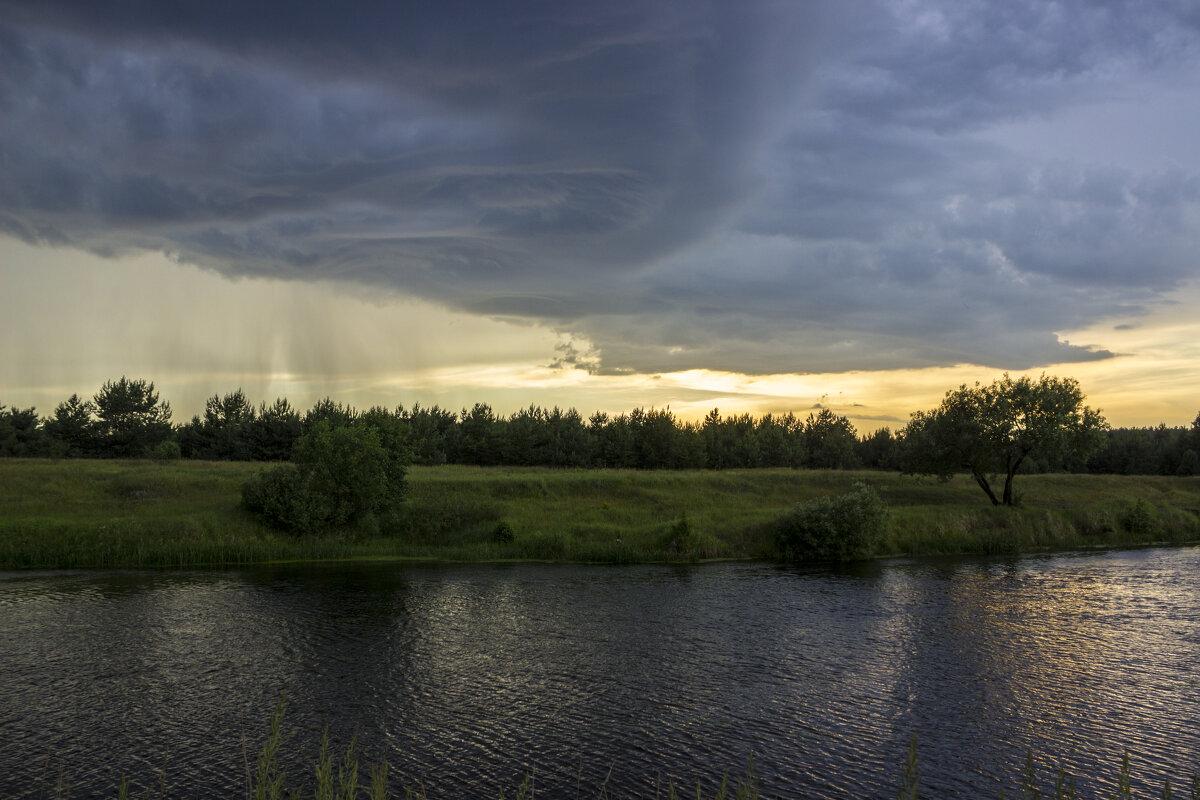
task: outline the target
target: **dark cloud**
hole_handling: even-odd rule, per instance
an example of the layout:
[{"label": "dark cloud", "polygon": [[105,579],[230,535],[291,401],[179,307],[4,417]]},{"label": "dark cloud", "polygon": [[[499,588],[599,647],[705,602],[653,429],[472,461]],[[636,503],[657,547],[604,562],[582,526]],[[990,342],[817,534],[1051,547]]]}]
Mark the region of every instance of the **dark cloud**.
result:
[{"label": "dark cloud", "polygon": [[229,274],[348,281],[410,293],[471,312],[543,322],[596,346],[565,345],[553,366],[622,373],[707,367],[759,374],[974,363],[1009,369],[1109,357],[1108,351],[1062,342],[1057,333],[1115,315],[1131,316],[1196,273],[1200,170],[1194,162],[1151,171],[1125,165],[1119,152],[1105,164],[1017,153],[988,130],[1136,89],[1197,65],[1198,16],[1187,3],[869,2],[840,4],[706,3],[356,4],[353,10],[324,3],[277,3],[0,2],[0,231],[27,241],[67,244],[111,256],[149,248]]}]

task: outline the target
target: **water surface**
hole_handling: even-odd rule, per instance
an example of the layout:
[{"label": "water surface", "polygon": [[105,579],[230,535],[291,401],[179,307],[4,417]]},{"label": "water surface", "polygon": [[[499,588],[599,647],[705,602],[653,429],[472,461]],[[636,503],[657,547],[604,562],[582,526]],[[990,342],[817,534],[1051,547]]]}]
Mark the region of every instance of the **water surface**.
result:
[{"label": "water surface", "polygon": [[[72,780],[72,798],[113,797],[121,773],[146,786],[164,776],[175,797],[244,797],[246,753],[258,747],[275,701],[286,691],[292,752],[311,760],[323,728],[343,746],[357,732],[365,760],[388,760],[394,787],[421,783],[431,797],[497,796],[531,773],[541,797],[594,797],[602,785],[614,796],[652,796],[669,781],[711,783],[724,769],[740,775],[752,755],[768,797],[894,797],[907,742],[917,735],[923,791],[931,797],[993,797],[1013,787],[1029,747],[1080,775],[1102,773],[1106,794],[1123,750],[1129,748],[1136,777],[1179,784],[1200,764],[1200,547],[992,560],[892,561],[841,569],[732,564],[690,567],[475,566],[417,567],[391,565],[287,566],[232,571],[0,573],[0,796],[37,798],[60,773]],[[307,778],[308,764],[287,764],[295,783]]]}]

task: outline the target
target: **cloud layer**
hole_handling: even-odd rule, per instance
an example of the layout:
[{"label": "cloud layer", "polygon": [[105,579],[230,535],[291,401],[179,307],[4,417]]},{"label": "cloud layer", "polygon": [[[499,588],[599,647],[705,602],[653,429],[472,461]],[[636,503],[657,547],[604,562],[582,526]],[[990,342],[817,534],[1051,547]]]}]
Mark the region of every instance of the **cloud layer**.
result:
[{"label": "cloud layer", "polygon": [[[1139,147],[1141,127],[1170,126],[1176,101],[1195,114],[1200,16],[1189,3],[992,2],[704,3],[356,4],[353,14],[325,3],[244,3],[0,2],[0,230],[28,242],[66,245],[112,256],[155,249],[227,274],[351,282],[426,298],[457,310],[543,322],[580,340],[558,363],[603,372],[656,372],[700,368],[762,374],[972,364],[1011,369],[1108,357],[1109,353],[1061,341],[1055,333],[1134,313],[1197,274],[1200,162],[1187,148],[1158,154]],[[1071,114],[1103,106],[1113,123],[1081,132]],[[1056,134],[1081,138],[1076,158]]]}]

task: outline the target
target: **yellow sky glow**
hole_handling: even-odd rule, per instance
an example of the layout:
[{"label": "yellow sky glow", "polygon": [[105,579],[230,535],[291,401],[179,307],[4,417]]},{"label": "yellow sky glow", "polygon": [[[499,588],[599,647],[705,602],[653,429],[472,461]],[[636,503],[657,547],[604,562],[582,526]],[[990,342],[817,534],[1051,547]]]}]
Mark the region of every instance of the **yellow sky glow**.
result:
[{"label": "yellow sky glow", "polygon": [[[227,278],[150,253],[108,260],[75,251],[31,247],[11,239],[0,239],[0,271],[5,289],[0,304],[0,404],[36,407],[44,415],[73,392],[90,397],[104,381],[125,375],[153,379],[162,396],[173,404],[177,423],[200,411],[206,397],[241,387],[255,403],[285,396],[302,410],[325,395],[359,407],[438,404],[453,410],[484,401],[504,415],[528,405],[575,407],[586,416],[597,410],[615,413],[638,407],[668,407],[683,419],[698,420],[714,407],[724,414],[793,412],[803,417],[821,405],[848,416],[862,433],[884,426],[899,429],[913,410],[935,406],[947,389],[963,383],[990,382],[1002,371],[970,365],[912,370],[757,376],[700,370],[652,375],[590,375],[580,370],[551,368],[562,334],[546,327],[449,311],[427,302],[323,284]],[[1076,376],[1094,407],[1100,407],[1113,425],[1188,425],[1200,408],[1200,318],[1200,286],[1192,286],[1144,318],[1112,321],[1083,330],[1061,332],[1063,338],[1108,349],[1121,355],[1101,362],[1047,366],[1030,372]]]}]

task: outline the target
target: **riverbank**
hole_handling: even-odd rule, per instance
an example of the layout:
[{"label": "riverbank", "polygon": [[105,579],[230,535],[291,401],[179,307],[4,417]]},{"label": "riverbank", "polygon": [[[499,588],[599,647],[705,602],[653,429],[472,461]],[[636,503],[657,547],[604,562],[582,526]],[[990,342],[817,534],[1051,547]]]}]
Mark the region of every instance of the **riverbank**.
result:
[{"label": "riverbank", "polygon": [[795,503],[847,492],[856,481],[869,482],[890,506],[887,534],[877,555],[989,554],[1189,542],[1200,539],[1200,477],[1053,475],[1018,477],[1019,508],[994,508],[966,476],[945,483],[880,472],[777,470],[655,472],[526,468],[416,467],[411,470],[409,500],[394,514],[319,537],[290,537],[267,528],[240,507],[240,486],[266,466],[247,463],[0,459],[0,569],[94,567],[170,567],[296,560],[400,558],[466,561],[535,560],[623,563],[670,560],[776,558],[771,523]]}]

